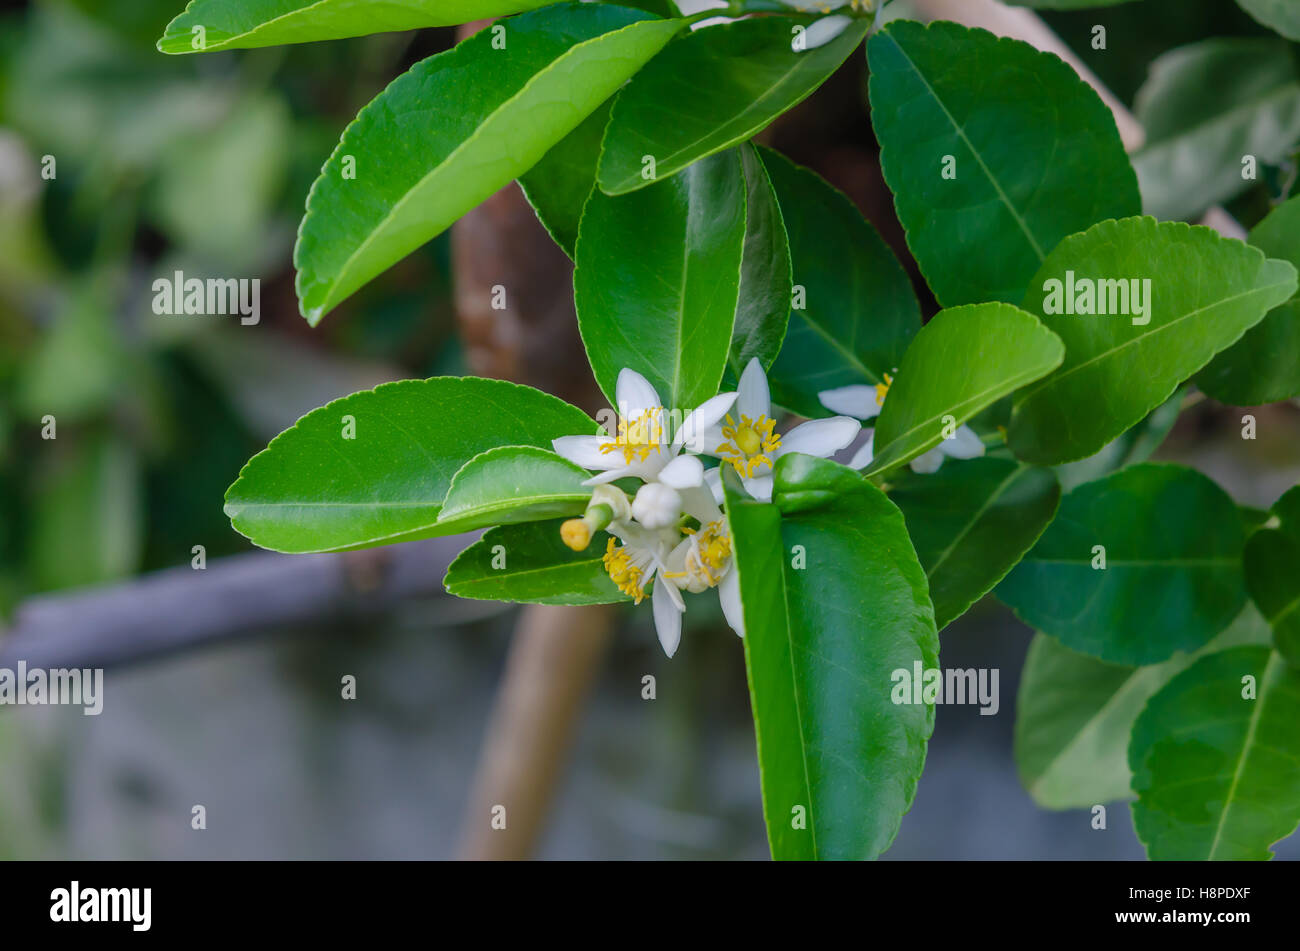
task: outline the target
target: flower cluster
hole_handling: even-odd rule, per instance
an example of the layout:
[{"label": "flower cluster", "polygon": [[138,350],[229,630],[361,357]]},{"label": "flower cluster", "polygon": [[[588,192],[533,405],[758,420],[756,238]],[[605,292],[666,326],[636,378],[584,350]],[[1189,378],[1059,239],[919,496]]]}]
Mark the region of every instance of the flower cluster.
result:
[{"label": "flower cluster", "polygon": [[[772,468],[780,455],[793,451],[827,458],[850,444],[861,429],[857,421],[846,417],[809,421],[777,435],[766,376],[759,361],[753,359],[742,374],[737,391],[719,394],[688,413],[674,433],[669,433],[670,417],[653,386],[637,372],[624,368],[615,387],[620,414],[617,435],[560,437],[552,442],[556,453],[596,474],[585,483],[594,489],[584,517],[565,522],[560,531],[566,546],[585,551],[597,530],[610,533],[602,564],[619,590],[639,603],[650,592],[657,634],[669,658],[679,646],[686,593],[699,593],[716,588],[727,623],[743,637],[743,619],[730,527],[722,508],[721,467],[706,470],[700,457],[711,457],[735,468],[749,494],[763,501],[772,498]],[[640,482],[632,496],[610,483],[629,478]]]}]

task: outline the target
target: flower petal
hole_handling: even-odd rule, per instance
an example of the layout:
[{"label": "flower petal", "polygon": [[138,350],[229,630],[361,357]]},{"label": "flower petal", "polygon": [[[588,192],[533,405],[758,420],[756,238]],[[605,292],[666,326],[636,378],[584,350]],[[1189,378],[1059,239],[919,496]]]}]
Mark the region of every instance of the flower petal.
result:
[{"label": "flower petal", "polygon": [[629,368],[624,368],[620,372],[616,385],[616,397],[619,404],[617,410],[624,419],[634,419],[649,409],[662,406],[659,396],[654,388],[644,376]]},{"label": "flower petal", "polygon": [[720,506],[720,502],[716,499],[711,490],[702,485],[681,490],[684,511],[704,524],[720,520],[723,516]]},{"label": "flower petal", "polygon": [[722,467],[720,466],[705,471],[705,484],[718,506],[722,504],[725,496],[722,479]]},{"label": "flower petal", "polygon": [[704,485],[704,472],[703,465],[697,457],[688,455],[680,455],[667,464],[659,473],[657,481],[674,489],[687,489]]},{"label": "flower petal", "polygon": [[867,440],[858,448],[848,464],[849,467],[857,470],[864,469],[873,461],[874,455],[873,442],[874,444],[874,429],[870,429]]},{"label": "flower petal", "polygon": [[985,449],[984,443],[976,433],[967,425],[963,425],[956,430],[952,439],[946,439],[939,444],[939,449],[947,456],[958,459],[967,459],[974,458],[984,455]]},{"label": "flower petal", "polygon": [[656,631],[660,642],[668,658],[673,657],[680,643],[682,622],[682,610],[675,604],[669,589],[675,587],[671,582],[660,577],[655,582],[652,594],[652,604]]},{"label": "flower petal", "polygon": [[602,453],[600,447],[610,442],[609,437],[595,436],[579,436],[575,435],[556,438],[552,440],[554,451],[567,460],[585,469],[600,471],[623,466],[623,456],[621,452]]},{"label": "flower petal", "polygon": [[718,590],[721,607],[728,624],[738,636],[744,637],[744,629],[743,608],[741,600],[738,573],[733,564],[718,586]]},{"label": "flower petal", "polygon": [[749,478],[742,478],[742,483],[751,496],[760,501],[767,502],[771,500],[773,490],[774,480],[771,474]]},{"label": "flower petal", "polygon": [[862,420],[878,416],[882,407],[878,400],[876,387],[864,384],[855,384],[823,391],[818,394],[821,404],[833,412]]},{"label": "flower petal", "polygon": [[941,448],[937,447],[922,454],[911,461],[910,466],[914,472],[922,474],[929,474],[939,470],[944,460],[945,456]]},{"label": "flower petal", "polygon": [[[674,437],[673,443],[675,447],[684,447],[690,452],[703,453],[715,449],[721,443],[721,431],[718,425],[737,400],[737,394],[733,392],[718,395],[706,401],[687,415]],[[715,432],[719,438],[710,442]]]},{"label": "flower petal", "polygon": [[812,420],[801,424],[782,436],[780,453],[797,452],[824,458],[829,457],[851,444],[861,430],[860,422],[848,416],[838,416],[825,419]]},{"label": "flower petal", "polygon": [[738,413],[756,421],[760,416],[771,416],[771,405],[770,392],[766,376],[761,364],[757,358],[752,358],[742,374],[739,382],[736,409]]},{"label": "flower petal", "polygon": [[792,40],[792,49],[796,52],[811,50],[824,45],[832,41],[852,23],[852,18],[838,14],[820,18],[808,26],[802,37],[804,43],[797,45],[799,37]]}]

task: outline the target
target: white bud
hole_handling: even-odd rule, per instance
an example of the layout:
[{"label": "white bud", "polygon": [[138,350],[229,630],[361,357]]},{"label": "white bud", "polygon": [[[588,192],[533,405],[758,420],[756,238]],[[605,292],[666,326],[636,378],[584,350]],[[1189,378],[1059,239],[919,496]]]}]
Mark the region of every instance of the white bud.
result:
[{"label": "white bud", "polygon": [[632,504],[632,515],[642,525],[651,530],[669,527],[677,522],[682,512],[682,500],[680,495],[675,489],[660,483],[647,483],[639,489]]}]

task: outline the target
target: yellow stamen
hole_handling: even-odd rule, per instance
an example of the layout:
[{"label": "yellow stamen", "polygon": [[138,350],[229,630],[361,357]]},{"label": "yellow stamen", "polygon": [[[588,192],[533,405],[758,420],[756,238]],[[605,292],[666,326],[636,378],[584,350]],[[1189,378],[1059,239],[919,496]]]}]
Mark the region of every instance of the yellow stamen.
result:
[{"label": "yellow stamen", "polygon": [[892,383],[892,377],[887,373],[883,374],[884,382],[875,386],[877,395],[876,400],[878,406],[882,407]]},{"label": "yellow stamen", "polygon": [[663,435],[663,428],[661,419],[662,407],[652,407],[631,420],[620,419],[618,436],[612,441],[600,445],[601,454],[619,451],[623,453],[626,464],[631,464],[634,460],[645,461],[651,453],[660,451]]},{"label": "yellow stamen", "polygon": [[726,419],[728,425],[722,428],[723,435],[728,441],[718,446],[715,452],[719,457],[732,464],[738,473],[747,478],[752,477],[759,466],[772,466],[771,454],[781,447],[780,437],[774,433],[775,421],[764,415],[754,421],[742,414],[739,426],[729,414]]},{"label": "yellow stamen", "polygon": [[617,548],[614,539],[610,537],[603,560],[604,566],[611,579],[622,593],[635,599],[637,605],[645,597],[644,584],[641,580],[642,574],[641,568],[632,563],[626,548]]}]

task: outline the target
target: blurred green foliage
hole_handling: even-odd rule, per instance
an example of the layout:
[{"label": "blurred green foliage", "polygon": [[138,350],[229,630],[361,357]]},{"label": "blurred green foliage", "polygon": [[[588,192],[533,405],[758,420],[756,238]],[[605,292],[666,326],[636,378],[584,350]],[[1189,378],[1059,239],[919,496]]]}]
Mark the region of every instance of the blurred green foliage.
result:
[{"label": "blurred green foliage", "polygon": [[[222,515],[222,495],[247,457],[304,411],[338,395],[394,377],[460,371],[450,303],[447,242],[437,242],[350,303],[348,317],[312,333],[297,314],[290,261],[294,234],[310,183],[356,109],[411,63],[451,44],[451,31],[427,31],[284,49],[178,59],[157,54],[154,43],[178,8],[174,0],[39,0],[0,15],[0,561],[0,616],[26,593],[111,581],[153,568],[190,562],[192,546],[202,544],[210,558],[246,547]],[[180,269],[188,276],[259,279],[261,321],[242,327],[236,317],[170,317],[153,314],[151,282]]]}]

